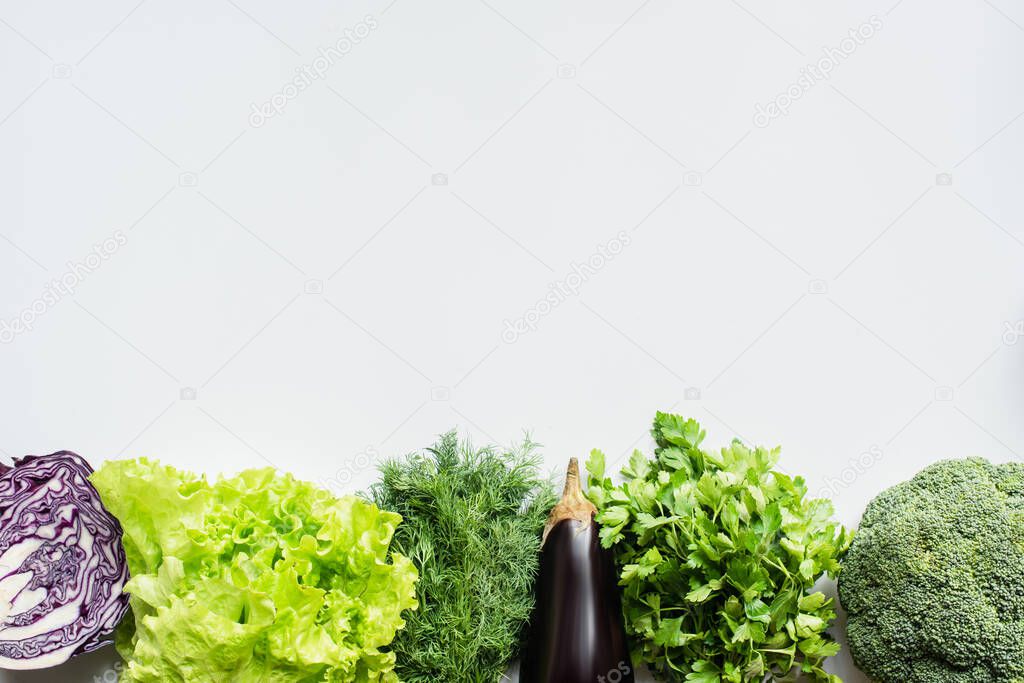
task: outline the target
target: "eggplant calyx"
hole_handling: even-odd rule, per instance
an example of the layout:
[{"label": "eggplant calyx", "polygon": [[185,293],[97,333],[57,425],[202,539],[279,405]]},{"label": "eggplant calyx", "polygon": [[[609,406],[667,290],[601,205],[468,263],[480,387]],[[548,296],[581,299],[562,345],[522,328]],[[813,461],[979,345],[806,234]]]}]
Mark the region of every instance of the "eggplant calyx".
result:
[{"label": "eggplant calyx", "polygon": [[571,457],[568,465],[563,496],[551,511],[543,532],[542,545],[551,530],[559,523],[566,520],[579,520],[578,531],[581,532],[589,528],[598,509],[584,495],[581,487],[578,458]]}]

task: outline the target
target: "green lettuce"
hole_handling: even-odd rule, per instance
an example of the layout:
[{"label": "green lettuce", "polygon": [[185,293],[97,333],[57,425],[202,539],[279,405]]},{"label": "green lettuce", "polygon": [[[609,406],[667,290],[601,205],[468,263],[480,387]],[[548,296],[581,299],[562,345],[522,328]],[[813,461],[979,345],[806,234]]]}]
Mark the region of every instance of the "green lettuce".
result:
[{"label": "green lettuce", "polygon": [[120,679],[124,682],[181,683],[396,682],[394,654],[385,650],[403,624],[402,611],[417,607],[415,588],[418,573],[409,558],[387,552],[400,517],[353,496],[338,498],[323,489],[269,469],[251,470],[213,482],[146,459],[108,462],[91,477],[107,509],[121,521],[131,577],[125,589],[130,595],[131,613],[118,634],[118,649],[126,663]]}]

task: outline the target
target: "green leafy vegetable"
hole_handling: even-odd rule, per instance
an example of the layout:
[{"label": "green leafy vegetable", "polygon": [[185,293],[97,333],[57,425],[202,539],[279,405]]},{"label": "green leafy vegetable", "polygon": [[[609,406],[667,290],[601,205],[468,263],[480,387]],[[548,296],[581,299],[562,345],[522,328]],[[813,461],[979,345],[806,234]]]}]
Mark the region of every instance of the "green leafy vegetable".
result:
[{"label": "green leafy vegetable", "polygon": [[143,459],[108,462],[91,477],[106,506],[121,521],[131,578],[127,586],[133,618],[119,632],[118,648],[127,663],[121,681],[145,683],[259,683],[396,681],[394,655],[383,650],[403,625],[402,611],[415,607],[416,570],[409,559],[395,553],[388,564],[388,547],[401,517],[354,497],[336,498],[326,491],[266,468],[211,482]]},{"label": "green leafy vegetable", "polygon": [[417,594],[420,609],[409,615],[407,627],[399,633],[392,647],[397,656],[396,670],[405,683],[486,683],[500,680],[510,660],[516,656],[534,604],[533,591],[542,532],[548,511],[556,500],[552,485],[538,474],[534,443],[527,441],[519,449],[505,451],[492,448],[476,449],[449,432],[428,452],[386,462],[381,468],[382,479],[372,489],[373,500],[383,509],[398,512],[405,519],[395,536],[392,548],[413,559],[420,572]]},{"label": "green leafy vegetable", "polygon": [[868,506],[839,581],[840,598],[848,614],[848,640],[855,663],[874,679],[886,683],[1018,683],[1024,680],[1024,463],[992,464],[980,458],[939,462],[877,496]]},{"label": "green leafy vegetable", "polygon": [[853,535],[830,520],[833,510],[830,501],[807,498],[805,481],[775,471],[779,449],[748,448],[738,441],[716,453],[699,448],[705,435],[698,422],[658,412],[652,432],[657,446],[653,460],[636,450],[622,471],[624,483],[616,486],[605,475],[605,455],[595,450],[588,461],[589,495],[598,508],[603,545],[614,546],[623,588],[623,611],[634,648],[633,658],[646,664],[663,680],[709,683],[780,680],[798,671],[816,681],[840,681],[823,670],[824,659],[837,653],[840,647],[825,631],[834,619],[833,601],[812,588],[821,574],[835,576]]}]

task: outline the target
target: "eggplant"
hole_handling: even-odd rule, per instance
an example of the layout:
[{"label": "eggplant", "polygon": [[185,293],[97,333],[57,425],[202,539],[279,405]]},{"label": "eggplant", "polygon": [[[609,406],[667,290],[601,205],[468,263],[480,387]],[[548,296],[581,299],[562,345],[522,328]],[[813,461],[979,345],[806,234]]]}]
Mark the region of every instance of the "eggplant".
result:
[{"label": "eggplant", "polygon": [[552,510],[544,531],[536,589],[536,603],[520,668],[520,683],[634,683],[635,679],[625,632],[616,570],[611,550],[601,548],[595,506],[585,498],[580,485],[578,460],[571,458],[562,499]]}]

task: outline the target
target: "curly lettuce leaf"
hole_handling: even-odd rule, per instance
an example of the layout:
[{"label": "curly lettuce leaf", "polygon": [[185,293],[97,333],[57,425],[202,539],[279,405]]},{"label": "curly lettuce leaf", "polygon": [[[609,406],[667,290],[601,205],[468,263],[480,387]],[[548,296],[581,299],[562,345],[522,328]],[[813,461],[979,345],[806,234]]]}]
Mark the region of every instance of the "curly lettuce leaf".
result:
[{"label": "curly lettuce leaf", "polygon": [[117,645],[126,662],[121,681],[144,683],[190,682],[277,683],[300,681],[396,681],[394,654],[384,650],[404,624],[401,613],[417,606],[415,591],[417,571],[408,558],[387,551],[401,517],[355,497],[338,498],[313,485],[267,469],[249,471],[213,482],[146,459],[108,462],[91,477],[106,506],[122,523],[131,579],[127,584],[133,619],[127,620]]}]

